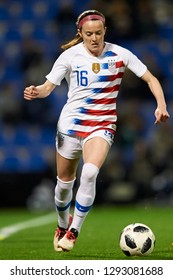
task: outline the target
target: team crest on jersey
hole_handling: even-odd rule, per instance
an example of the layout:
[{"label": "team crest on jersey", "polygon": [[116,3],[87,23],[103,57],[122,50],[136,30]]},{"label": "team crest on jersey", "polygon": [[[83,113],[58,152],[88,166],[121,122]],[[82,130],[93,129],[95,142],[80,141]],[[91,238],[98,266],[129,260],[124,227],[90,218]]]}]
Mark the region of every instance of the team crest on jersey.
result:
[{"label": "team crest on jersey", "polygon": [[115,73],[116,68],[116,64],[115,60],[108,60],[108,70],[113,73]]},{"label": "team crest on jersey", "polygon": [[97,74],[100,70],[100,64],[98,63],[92,63],[92,71]]}]

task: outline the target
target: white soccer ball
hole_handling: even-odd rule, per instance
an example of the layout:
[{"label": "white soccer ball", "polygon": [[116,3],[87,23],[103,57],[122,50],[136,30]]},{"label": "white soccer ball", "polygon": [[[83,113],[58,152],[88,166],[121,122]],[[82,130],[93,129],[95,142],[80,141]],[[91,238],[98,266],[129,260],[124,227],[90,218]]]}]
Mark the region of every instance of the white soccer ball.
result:
[{"label": "white soccer ball", "polygon": [[155,236],[153,232],[147,225],[140,223],[135,223],[127,226],[123,229],[120,236],[120,240],[119,244],[121,249],[125,255],[130,256],[146,256],[150,254],[153,250],[155,246]]}]

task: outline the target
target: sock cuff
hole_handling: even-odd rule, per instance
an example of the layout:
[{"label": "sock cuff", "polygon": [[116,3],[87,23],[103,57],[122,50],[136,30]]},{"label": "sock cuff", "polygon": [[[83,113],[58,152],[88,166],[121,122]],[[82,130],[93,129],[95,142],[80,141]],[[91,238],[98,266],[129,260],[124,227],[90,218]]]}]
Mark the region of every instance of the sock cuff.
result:
[{"label": "sock cuff", "polygon": [[64,184],[70,184],[72,183],[76,180],[76,176],[73,180],[69,181],[64,181],[60,179],[59,178],[57,175],[57,181],[58,181]]},{"label": "sock cuff", "polygon": [[93,170],[93,169],[98,173],[99,172],[99,168],[94,164],[89,162],[85,163],[84,163],[83,167],[91,169],[90,168]]}]

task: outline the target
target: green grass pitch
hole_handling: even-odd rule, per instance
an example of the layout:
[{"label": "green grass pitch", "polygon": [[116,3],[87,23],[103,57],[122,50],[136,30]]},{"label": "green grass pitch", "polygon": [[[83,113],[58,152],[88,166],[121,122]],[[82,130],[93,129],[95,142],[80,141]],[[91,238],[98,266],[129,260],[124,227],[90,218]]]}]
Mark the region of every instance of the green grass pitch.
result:
[{"label": "green grass pitch", "polygon": [[[58,253],[53,250],[53,237],[56,225],[56,215],[55,218],[55,222],[40,226],[21,230],[17,232],[5,239],[0,241],[0,259],[3,260],[125,260],[134,259],[134,257],[128,257],[124,255],[119,246],[119,237],[122,229],[127,225],[131,223],[140,222],[150,226],[156,237],[156,243],[154,251],[148,257],[135,257],[135,259],[168,260],[173,259],[173,248],[172,244],[173,240],[173,208],[147,207],[144,208],[136,206],[125,207],[121,206],[117,207],[99,206],[95,206],[88,215],[83,225],[82,229],[75,246],[71,252],[62,252]],[[31,213],[25,210],[14,209],[12,210],[0,210],[0,228],[2,228],[17,223],[26,221],[46,214],[48,213]]]}]

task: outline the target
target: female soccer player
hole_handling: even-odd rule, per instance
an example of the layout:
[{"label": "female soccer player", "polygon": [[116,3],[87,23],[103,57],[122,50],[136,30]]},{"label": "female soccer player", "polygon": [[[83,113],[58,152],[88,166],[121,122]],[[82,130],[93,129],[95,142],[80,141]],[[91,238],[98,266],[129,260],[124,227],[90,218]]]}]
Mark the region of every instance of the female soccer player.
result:
[{"label": "female soccer player", "polygon": [[[95,10],[88,10],[79,15],[77,22],[77,34],[75,38],[62,47],[65,51],[61,54],[55,62],[50,73],[46,76],[46,80],[44,84],[36,86],[32,85],[24,89],[24,98],[28,100],[47,97],[65,77],[68,85],[68,99],[62,110],[57,126],[56,146],[57,152],[57,184],[55,188],[55,202],[58,219],[58,226],[55,233],[54,240],[54,249],[57,251],[69,251],[73,248],[84,221],[94,201],[96,189],[96,179],[100,169],[105,160],[114,138],[117,117],[116,110],[116,102],[122,78],[126,67],[148,84],[150,90],[156,99],[155,124],[166,121],[169,117],[166,106],[163,90],[158,80],[137,57],[128,50],[118,45],[106,42],[104,40],[106,30],[105,23],[105,18],[103,14]],[[72,191],[76,176],[77,167],[81,156],[83,157],[83,165],[80,180],[80,185],[76,194],[73,218],[70,213],[70,208],[72,197]]]}]

